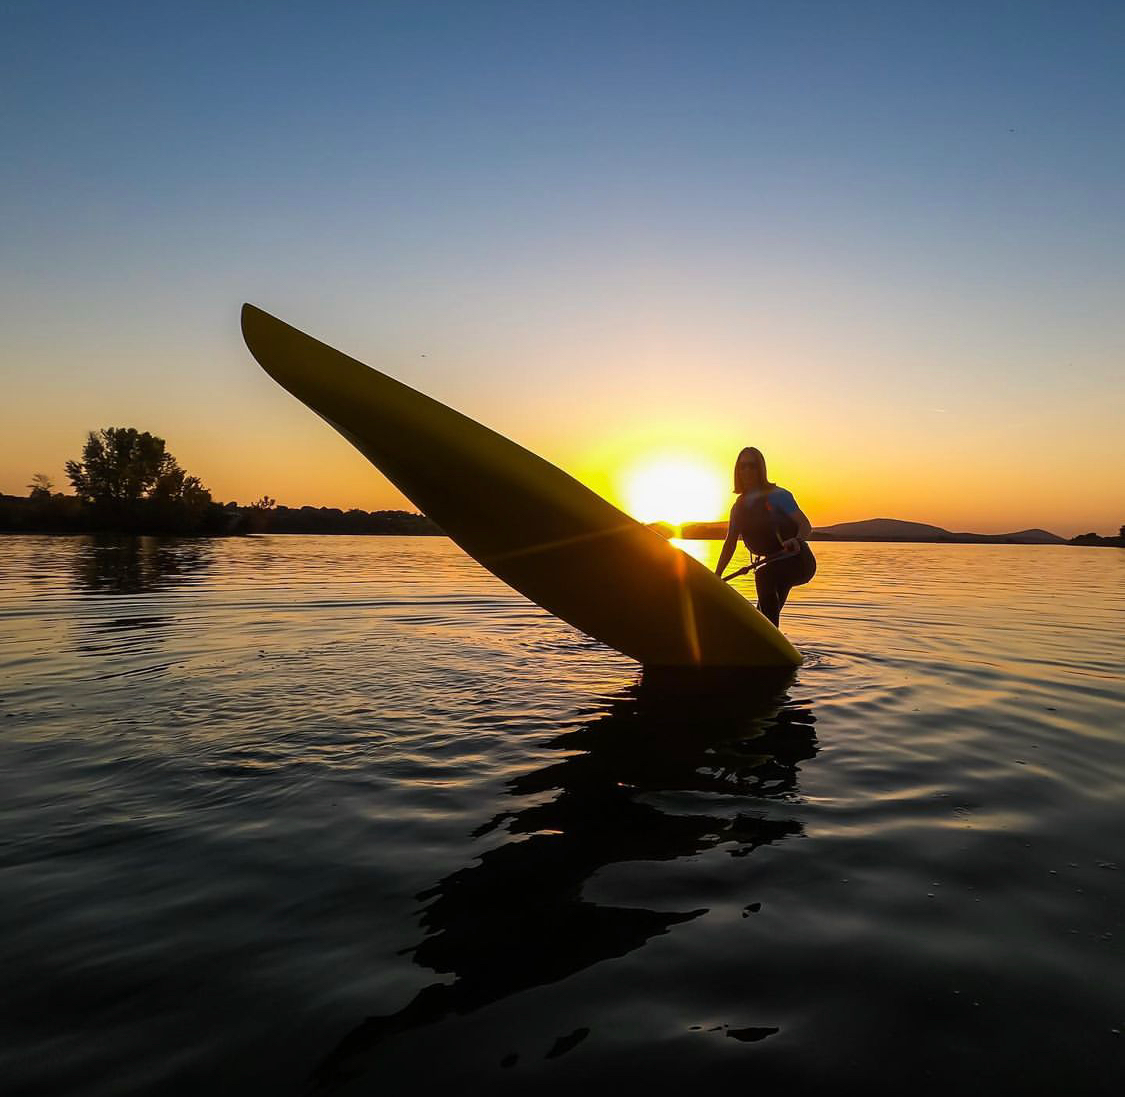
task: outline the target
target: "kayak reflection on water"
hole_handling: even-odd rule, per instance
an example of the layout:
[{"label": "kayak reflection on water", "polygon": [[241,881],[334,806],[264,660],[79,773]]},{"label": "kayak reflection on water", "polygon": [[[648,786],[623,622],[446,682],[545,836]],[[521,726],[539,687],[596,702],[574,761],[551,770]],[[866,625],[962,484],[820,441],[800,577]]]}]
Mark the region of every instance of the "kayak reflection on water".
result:
[{"label": "kayak reflection on water", "polygon": [[716,567],[716,573],[721,579],[740,538],[756,559],[747,570],[753,570],[758,597],[758,608],[775,626],[779,626],[780,614],[792,587],[810,582],[816,571],[817,563],[806,541],[813,529],[791,493],[768,480],[765,458],[756,447],[746,447],[739,453],[734,470],[734,491],[739,495],[731,509],[727,532]]},{"label": "kayak reflection on water", "polygon": [[[684,791],[715,796],[729,812],[729,796],[790,800],[797,787],[798,764],[818,753],[809,707],[792,702],[785,691],[792,673],[763,686],[760,677],[726,690],[683,688],[683,682],[650,676],[599,704],[598,712],[581,728],[561,735],[549,744],[568,756],[510,782],[509,795],[528,801],[527,806],[498,814],[474,832],[477,837],[504,829],[512,839],[421,892],[423,938],[411,951],[417,964],[454,979],[428,985],[397,1013],[365,1019],[325,1058],[310,1081],[315,1092],[330,1092],[363,1076],[387,1078],[380,1050],[393,1037],[455,1015],[463,1015],[530,988],[555,983],[600,962],[625,955],[707,913],[707,909],[660,910],[602,905],[583,897],[583,885],[605,866],[626,862],[677,860],[725,845],[735,857],[802,832],[800,821],[752,812],[677,814],[645,801],[643,795]],[[777,1031],[763,1028],[758,1039]]]}]

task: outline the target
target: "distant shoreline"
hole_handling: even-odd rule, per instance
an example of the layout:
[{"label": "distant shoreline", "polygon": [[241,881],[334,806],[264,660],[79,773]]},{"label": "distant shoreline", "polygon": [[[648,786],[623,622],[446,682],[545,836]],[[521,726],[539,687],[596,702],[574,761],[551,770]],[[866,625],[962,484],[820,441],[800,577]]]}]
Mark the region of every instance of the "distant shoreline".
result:
[{"label": "distant shoreline", "polygon": [[147,537],[167,539],[225,540],[265,536],[293,536],[326,537],[349,536],[376,537],[448,537],[446,533],[429,531],[365,531],[343,530],[276,530],[192,533],[162,530],[88,529],[63,530],[57,529],[7,529],[0,526],[0,536],[97,537]]},{"label": "distant shoreline", "polygon": [[[446,536],[437,524],[420,513],[397,510],[372,511],[306,506],[295,508],[264,500],[269,506],[209,503],[202,520],[187,524],[170,521],[146,499],[139,502],[134,513],[111,514],[63,494],[22,497],[0,494],[0,534],[27,534],[45,536],[135,536],[226,537],[264,534],[330,536]],[[952,531],[934,525],[888,518],[877,518],[812,529],[809,541],[822,542],[952,544],[1044,544],[1101,547],[1125,547],[1125,538],[1085,533],[1069,539],[1039,528],[992,534]],[[663,522],[650,522],[647,526],[665,538],[692,540],[722,540],[728,531],[726,521],[686,522],[676,526]]]},{"label": "distant shoreline", "polygon": [[[1016,545],[1027,547],[1125,547],[1125,543],[1119,539],[1101,538],[1096,542],[1069,540],[1045,542],[1023,541],[998,537],[994,539],[922,538],[866,537],[839,537],[828,535],[819,535],[814,532],[807,540],[811,542],[828,543],[874,543],[897,544],[939,544],[977,546]],[[701,536],[674,536],[675,540],[689,540],[722,541],[723,537]]]},{"label": "distant shoreline", "polygon": [[[948,530],[931,524],[887,518],[874,518],[813,529],[808,540],[822,542],[965,544],[1081,545],[1115,547],[1125,546],[1123,537],[1102,537],[1094,533],[1085,533],[1072,538],[1065,538],[1042,528],[1035,528],[992,534]],[[652,527],[665,536],[676,536],[686,539],[721,540],[726,536],[727,522],[691,522],[675,527],[665,523],[653,523]]]},{"label": "distant shoreline", "polygon": [[141,499],[112,510],[81,502],[77,497],[58,494],[24,498],[0,494],[0,533],[17,533],[79,535],[114,535],[224,537],[263,533],[348,535],[443,535],[438,525],[419,513],[397,510],[370,511],[308,506],[293,508],[268,501],[268,505],[208,502],[201,512],[189,515],[171,507],[165,513],[149,499]]},{"label": "distant shoreline", "polygon": [[[125,538],[132,537],[149,537],[165,539],[222,540],[261,536],[308,537],[437,537],[449,539],[447,533],[435,531],[280,530],[192,533],[112,529],[61,530],[55,529],[0,529],[0,536],[87,537]],[[998,538],[989,540],[945,538],[843,537],[814,534],[807,540],[822,543],[889,544],[934,544],[980,546],[1015,545],[1026,547],[1110,547],[1125,548],[1125,542],[1120,538],[1103,538],[1088,540],[1088,535],[1081,535],[1081,539],[1065,540],[1054,542],[1032,542]],[[672,540],[721,541],[723,537],[672,535]]]}]

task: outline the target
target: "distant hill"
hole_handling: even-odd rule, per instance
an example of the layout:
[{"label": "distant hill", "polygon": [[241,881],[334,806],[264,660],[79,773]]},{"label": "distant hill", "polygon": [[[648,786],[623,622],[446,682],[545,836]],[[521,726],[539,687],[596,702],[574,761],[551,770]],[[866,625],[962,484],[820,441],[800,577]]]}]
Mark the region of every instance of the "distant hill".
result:
[{"label": "distant hill", "polygon": [[837,539],[868,539],[872,538],[919,541],[932,541],[940,538],[954,536],[948,531],[935,525],[884,518],[863,521],[840,523],[830,526],[814,528],[814,533]]},{"label": "distant hill", "polygon": [[1041,544],[1066,544],[1066,539],[1042,529],[1033,529],[1001,534],[983,534],[967,532],[954,532],[932,525],[885,518],[837,524],[813,529],[813,539],[924,542]]},{"label": "distant hill", "polygon": [[[865,521],[841,523],[830,526],[814,528],[810,540],[873,541],[887,541],[933,543],[1005,543],[1028,544],[1067,544],[1066,539],[1042,529],[1032,529],[996,535],[951,531],[933,525],[886,518],[879,518]],[[726,522],[685,523],[681,536],[687,539],[722,539],[726,532]]]},{"label": "distant hill", "polygon": [[726,536],[727,522],[700,522],[684,523],[678,536],[684,539],[698,539],[721,540]]},{"label": "distant hill", "polygon": [[924,522],[904,522],[894,518],[873,518],[863,522],[839,522],[835,525],[823,525],[812,531],[812,538],[839,541],[949,541],[971,545],[1065,545],[1066,539],[1045,530],[1020,530],[1014,533],[955,533],[936,525],[928,525]]}]

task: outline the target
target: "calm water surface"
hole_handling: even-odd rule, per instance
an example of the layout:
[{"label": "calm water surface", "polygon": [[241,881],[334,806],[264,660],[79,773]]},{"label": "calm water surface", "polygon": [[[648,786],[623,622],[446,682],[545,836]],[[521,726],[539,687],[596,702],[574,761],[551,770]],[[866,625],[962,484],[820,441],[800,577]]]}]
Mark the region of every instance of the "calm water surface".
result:
[{"label": "calm water surface", "polygon": [[[1125,557],[1119,550],[1046,547],[819,544],[815,584],[795,592],[782,622],[807,662],[784,688],[670,692],[642,679],[637,667],[527,603],[441,538],[263,537],[221,541],[0,537],[0,1089],[10,1094],[559,1092],[596,1080],[660,1094],[717,1085],[785,1086],[787,1092],[1119,1093],[1125,1061],[1125,735],[1123,724]],[[717,544],[687,545],[710,562]]]}]

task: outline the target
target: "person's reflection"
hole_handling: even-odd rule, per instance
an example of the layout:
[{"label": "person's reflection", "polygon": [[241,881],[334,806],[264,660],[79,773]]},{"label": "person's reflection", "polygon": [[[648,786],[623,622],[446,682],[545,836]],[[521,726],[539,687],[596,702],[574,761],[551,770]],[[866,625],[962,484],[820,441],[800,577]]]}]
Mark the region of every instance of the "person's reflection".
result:
[{"label": "person's reflection", "polygon": [[196,578],[209,567],[212,561],[211,545],[204,540],[130,536],[111,537],[97,536],[81,538],[74,559],[73,577],[76,587],[83,593],[105,595],[148,593],[187,579]]},{"label": "person's reflection", "polygon": [[[392,1035],[473,1010],[528,988],[561,980],[591,965],[641,948],[649,939],[706,913],[706,909],[669,911],[602,906],[582,898],[583,883],[606,864],[642,860],[673,860],[726,844],[738,856],[802,831],[798,821],[764,817],[751,811],[734,814],[673,814],[644,801],[644,793],[679,790],[786,799],[796,791],[798,764],[817,753],[812,712],[788,699],[784,683],[751,691],[683,691],[643,681],[602,704],[586,725],[552,742],[561,751],[581,751],[511,782],[512,796],[536,798],[535,804],[499,815],[477,830],[480,835],[502,827],[519,838],[483,855],[476,864],[448,875],[418,897],[427,902],[420,920],[427,934],[412,951],[416,963],[455,980],[429,985],[397,1013],[365,1020],[320,1064],[309,1083],[315,1091],[328,1091],[365,1071],[367,1054]],[[546,804],[541,797],[553,790],[558,793]],[[715,801],[710,798],[693,801],[700,807]]]}]

